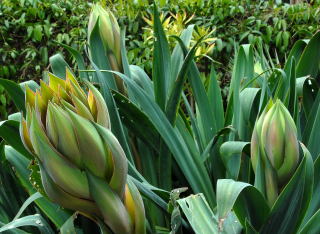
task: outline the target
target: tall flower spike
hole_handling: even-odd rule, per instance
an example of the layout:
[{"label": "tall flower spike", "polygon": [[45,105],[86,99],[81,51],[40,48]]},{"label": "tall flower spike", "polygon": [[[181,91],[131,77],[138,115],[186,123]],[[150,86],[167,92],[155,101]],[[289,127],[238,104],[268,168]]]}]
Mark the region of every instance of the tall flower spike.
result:
[{"label": "tall flower spike", "polygon": [[42,182],[46,193],[51,200],[66,208],[78,211],[96,221],[103,220],[113,233],[145,234],[145,217],[142,199],[139,192],[131,181],[127,180],[128,169],[126,156],[118,141],[110,130],[111,126],[107,106],[101,94],[92,84],[86,83],[88,94],[83,90],[71,72],[67,69],[65,81],[49,73],[49,84],[41,82],[39,91],[34,92],[27,87],[26,92],[26,119],[22,118],[20,128],[20,134],[23,143],[30,153],[34,155],[39,164]]}]

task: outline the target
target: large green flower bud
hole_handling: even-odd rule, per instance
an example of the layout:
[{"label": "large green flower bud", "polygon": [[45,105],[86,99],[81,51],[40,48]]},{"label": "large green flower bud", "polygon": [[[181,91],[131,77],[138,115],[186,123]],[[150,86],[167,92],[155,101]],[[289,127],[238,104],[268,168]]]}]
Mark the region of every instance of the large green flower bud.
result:
[{"label": "large green flower bud", "polygon": [[49,73],[49,83],[41,82],[40,89],[34,93],[30,88],[26,88],[26,119],[22,119],[20,129],[21,138],[25,146],[36,158],[39,163],[42,181],[46,193],[50,199],[66,208],[78,211],[95,220],[102,219],[114,233],[145,233],[145,219],[143,203],[139,192],[131,181],[127,180],[127,160],[125,154],[118,141],[110,130],[110,122],[107,107],[101,94],[93,85],[87,83],[88,93],[84,92],[71,72],[67,70],[65,81]]},{"label": "large green flower bud", "polygon": [[254,171],[255,169],[256,172],[259,156],[260,158],[265,175],[266,186],[265,190],[270,204],[273,204],[278,195],[278,189],[289,181],[293,174],[299,162],[299,150],[297,136],[297,130],[294,122],[290,114],[286,108],[278,99],[276,103],[267,107],[258,120],[254,129],[251,141],[251,159]]},{"label": "large green flower bud", "polygon": [[[91,33],[95,26],[98,20],[99,31],[101,39],[104,45],[105,50],[112,70],[120,72],[123,72],[121,53],[120,33],[120,29],[116,19],[110,10],[107,10],[98,3],[93,5],[89,19],[88,28],[88,41],[90,42]],[[124,91],[123,81],[118,77],[116,78],[117,87],[122,94]]]}]

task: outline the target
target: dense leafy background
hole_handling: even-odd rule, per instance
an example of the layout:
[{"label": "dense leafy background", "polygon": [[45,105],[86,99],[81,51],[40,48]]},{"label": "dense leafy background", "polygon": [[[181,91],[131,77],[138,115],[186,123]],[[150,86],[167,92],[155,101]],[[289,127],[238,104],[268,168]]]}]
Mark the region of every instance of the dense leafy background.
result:
[{"label": "dense leafy background", "polygon": [[[235,42],[239,44],[264,42],[272,55],[276,49],[281,61],[285,61],[283,57],[296,40],[310,38],[319,27],[320,16],[319,1],[312,1],[312,4],[298,4],[294,5],[282,4],[277,5],[270,1],[200,0],[196,1],[171,0],[167,1],[157,0],[162,8],[162,18],[165,23],[165,29],[168,35],[180,34],[188,25],[193,24],[197,25],[196,30],[200,36],[213,30],[212,36],[216,38],[215,45],[212,50],[207,53],[211,58],[217,61],[222,68],[227,69],[230,56],[234,51]],[[48,56],[62,49],[56,42],[63,43],[72,46],[76,49],[82,50],[86,42],[86,29],[87,19],[91,4],[90,1],[78,0],[74,1],[62,0],[58,1],[28,0],[2,0],[0,6],[1,44],[0,53],[0,76],[14,80],[40,80],[42,72],[48,64]],[[133,1],[111,0],[105,2],[119,18],[119,23],[127,29],[127,45],[129,61],[131,64],[140,65],[150,72],[152,64],[151,59],[152,53],[152,25],[148,25],[146,19],[151,19],[152,9],[151,1],[145,0]],[[203,70],[208,71],[204,58]],[[71,62],[71,58],[67,56],[67,61]],[[173,47],[175,40],[170,40]]]},{"label": "dense leafy background", "polygon": [[[75,4],[67,1],[48,2],[36,1],[7,1],[1,1],[2,31],[5,35],[1,55],[1,77],[0,82],[10,94],[18,110],[25,112],[23,86],[17,83],[26,80],[31,88],[36,90],[43,71],[51,71],[60,77],[65,77],[65,67],[72,66],[81,79],[90,78],[100,89],[108,105],[113,131],[128,157],[130,175],[145,198],[150,233],[178,233],[183,230],[196,229],[205,222],[217,224],[213,228],[226,226],[225,233],[239,233],[242,225],[248,234],[257,230],[263,233],[276,233],[272,228],[280,228],[278,233],[288,233],[299,228],[305,233],[313,229],[320,218],[318,196],[318,183],[312,188],[313,180],[319,173],[319,112],[319,51],[320,31],[310,40],[296,40],[308,38],[317,30],[319,18],[319,2],[298,5],[276,4],[272,1],[190,1],[156,1],[161,8],[160,19],[155,8],[155,20],[151,18],[152,7],[146,0],[106,2],[118,16],[121,25],[127,27],[126,40],[129,62],[143,67],[147,72],[134,65],[128,66],[126,54],[122,54],[125,75],[117,73],[125,82],[128,88],[128,96],[121,96],[112,85],[113,75],[105,71],[110,69],[107,57],[103,51],[98,26],[90,36],[92,61],[87,61],[85,51],[87,14],[90,8],[90,3],[79,1]],[[15,225],[31,225],[43,233],[52,233],[59,228],[62,233],[75,232],[75,227],[92,229],[93,224],[82,218],[73,221],[77,217],[41,196],[41,184],[37,164],[23,146],[19,134],[20,112],[0,122],[0,133],[3,140],[0,145],[0,184],[4,184],[0,189],[0,231],[10,229]],[[286,105],[293,117],[298,129],[299,138],[306,146],[301,145],[304,156],[293,178],[282,191],[274,207],[267,207],[261,191],[261,173],[253,176],[250,164],[249,143],[255,120],[270,98],[279,99]],[[180,35],[185,44],[195,45],[191,37],[198,39],[212,31],[211,35],[198,47],[186,48],[177,44],[172,35]],[[5,113],[13,111],[7,107],[7,97],[2,88],[1,100]],[[70,49],[78,64],[64,51],[70,50],[69,44],[80,52]],[[25,189],[15,185],[18,179]],[[183,189],[171,189],[188,186],[188,192]],[[179,199],[181,191],[186,198]],[[76,71],[78,67],[88,72]],[[211,52],[212,41],[216,43]],[[197,64],[192,61],[194,53]],[[158,40],[152,40],[154,33]],[[199,213],[205,217],[193,215]],[[66,60],[58,52],[63,53]],[[210,66],[212,59],[214,66]]]}]

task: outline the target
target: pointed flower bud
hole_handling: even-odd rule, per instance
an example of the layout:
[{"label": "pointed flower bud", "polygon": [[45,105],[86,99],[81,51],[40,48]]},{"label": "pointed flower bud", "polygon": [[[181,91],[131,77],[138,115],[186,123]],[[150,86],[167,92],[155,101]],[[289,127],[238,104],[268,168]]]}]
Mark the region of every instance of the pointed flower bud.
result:
[{"label": "pointed flower bud", "polygon": [[[91,34],[97,23],[98,24],[100,36],[105,49],[105,53],[108,59],[111,69],[115,71],[122,72],[123,70],[121,54],[120,32],[120,28],[117,21],[115,17],[110,10],[106,9],[98,3],[93,5],[89,19],[88,26],[88,42],[90,43]],[[125,90],[122,79],[116,76],[115,75],[117,87],[121,93],[125,93]]]},{"label": "pointed flower bud", "polygon": [[260,156],[261,165],[265,171],[266,189],[267,197],[271,205],[277,197],[278,189],[289,181],[293,174],[299,162],[299,150],[297,136],[297,130],[294,122],[289,112],[279,99],[275,104],[272,104],[267,107],[258,120],[253,131],[251,142],[251,158],[253,169],[257,170],[258,159]]},{"label": "pointed flower bud", "polygon": [[89,19],[88,28],[88,37],[89,35],[88,41],[90,41],[90,37],[91,33],[95,26],[98,21],[100,35],[105,48],[108,52],[112,52],[113,56],[115,57],[118,68],[117,71],[122,67],[121,57],[120,42],[120,28],[115,17],[110,10],[108,10],[103,7],[98,3],[93,5],[90,15]]},{"label": "pointed flower bud", "polygon": [[125,154],[117,139],[110,130],[111,126],[107,106],[100,92],[91,84],[87,82],[88,94],[83,90],[71,72],[67,69],[65,81],[49,73],[49,83],[41,82],[40,89],[35,92],[28,88],[26,90],[26,119],[22,118],[20,129],[21,140],[30,153],[34,155],[39,163],[42,182],[46,193],[53,201],[66,208],[78,211],[95,220],[103,220],[113,233],[145,233],[145,217],[143,203],[139,192],[133,183],[127,180],[128,166]]}]

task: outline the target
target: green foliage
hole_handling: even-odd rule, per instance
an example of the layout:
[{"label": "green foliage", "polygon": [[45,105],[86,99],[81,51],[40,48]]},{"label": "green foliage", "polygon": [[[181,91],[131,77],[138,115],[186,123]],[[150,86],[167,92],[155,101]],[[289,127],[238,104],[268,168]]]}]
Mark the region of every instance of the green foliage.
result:
[{"label": "green foliage", "polygon": [[48,64],[48,59],[51,54],[58,51],[60,46],[54,41],[67,44],[81,50],[85,44],[87,19],[90,7],[90,3],[81,0],[73,1],[69,1],[15,0],[3,0],[0,4],[0,30],[1,34],[0,43],[1,44],[0,51],[0,77],[13,80],[39,80],[42,76],[42,72]]},{"label": "green foliage", "polygon": [[9,106],[10,99],[9,98],[3,87],[4,86],[0,86],[0,118],[1,120],[6,119],[7,119]]},{"label": "green foliage", "polygon": [[[195,55],[202,41],[213,35],[208,35],[194,43],[196,26],[189,26],[181,29],[181,35],[169,39],[156,7],[154,7],[152,30],[155,36],[150,53],[152,65],[149,72],[136,65],[130,65],[125,46],[125,34],[121,32],[121,51],[122,72],[111,70],[111,60],[101,38],[99,23],[95,24],[90,34],[89,62],[83,57],[81,52],[61,44],[77,63],[76,73],[80,84],[91,82],[98,87],[107,105],[111,124],[111,130],[121,146],[127,158],[129,179],[142,194],[146,212],[148,233],[247,233],[297,233],[320,232],[318,227],[320,203],[319,197],[320,151],[316,143],[320,136],[319,125],[320,101],[319,76],[320,32],[315,33],[309,40],[292,41],[285,45],[282,35],[291,28],[277,15],[287,8],[286,17],[291,9],[305,6],[272,5],[270,1],[257,6],[249,1],[240,1],[232,18],[242,30],[241,20],[249,21],[248,12],[256,12],[254,6],[262,9],[267,16],[271,7],[274,13],[271,20],[258,22],[258,16],[245,27],[249,32],[241,41],[237,35],[229,42],[232,48],[236,46],[236,53],[231,63],[234,67],[224,66],[231,79],[228,94],[224,100],[216,72],[218,65],[213,62],[204,71]],[[5,219],[3,230],[29,225],[38,227],[37,221],[44,225],[40,228],[40,232],[49,233],[55,228],[62,232],[70,230],[96,230],[98,225],[102,233],[110,233],[101,220],[93,219],[96,223],[83,222],[74,215],[36,192],[42,192],[41,183],[35,172],[39,170],[37,163],[33,163],[31,154],[20,139],[19,129],[21,117],[18,113],[0,124],[0,135],[7,145],[1,158],[15,168],[16,182],[20,182],[30,196],[21,206],[19,214],[34,201],[34,207],[42,211],[41,217],[33,213],[17,220]],[[255,151],[250,147],[253,131],[259,117],[270,104],[277,100],[289,112],[284,116],[291,115],[291,126],[296,125],[299,144],[299,158],[297,166],[283,184],[276,184],[278,192],[271,204],[267,198],[270,178],[266,179],[265,161],[255,154],[254,171],[251,159]],[[221,12],[212,16],[218,20],[228,19],[234,0],[220,1],[186,1],[196,14],[203,7],[205,15],[213,9]],[[35,90],[39,87],[33,83],[29,83],[20,86],[16,83],[1,79],[1,83],[6,89],[18,109],[25,110],[25,85]],[[57,82],[62,83],[69,65],[61,54],[55,54],[49,58],[51,70],[57,77]],[[274,28],[269,41],[260,34],[254,35],[258,40],[251,40],[251,44],[239,44],[249,41],[249,36],[255,33],[250,28],[266,22],[264,29],[270,24]],[[89,196],[104,198],[103,193],[114,191],[100,188]],[[115,80],[123,82],[125,90],[119,90]],[[278,46],[281,55],[268,51]],[[224,28],[237,26],[224,22]],[[219,53],[225,51],[228,55],[227,44]],[[61,123],[58,127],[61,132],[65,131]],[[103,133],[103,127],[94,125],[101,130],[99,134]],[[275,147],[271,140],[268,149]],[[228,6],[226,13],[221,6]],[[81,132],[81,126],[73,126]],[[38,133],[43,128],[38,124]],[[33,172],[29,181],[30,168]],[[63,184],[55,181],[57,187]],[[209,3],[216,7],[207,7]],[[115,203],[112,209],[118,209]],[[262,152],[267,147],[261,146]],[[78,210],[76,204],[72,209]],[[291,46],[291,51],[285,51]]]},{"label": "green foliage", "polygon": [[[203,42],[196,54],[198,60],[200,69],[209,73],[208,67],[209,61],[205,59],[199,60],[203,55],[207,55],[216,62],[217,68],[224,73],[228,68],[235,46],[244,43],[256,44],[264,42],[272,54],[277,50],[280,62],[284,62],[284,56],[296,40],[310,38],[319,28],[320,14],[318,10],[319,2],[315,2],[311,5],[307,4],[300,4],[292,5],[284,4],[276,5],[267,1],[261,1],[258,5],[256,1],[212,0],[190,0],[186,1],[178,0],[163,1],[159,0],[158,5],[163,8],[162,18],[164,29],[167,36],[180,35],[183,29],[192,24],[196,24],[196,29],[193,33],[193,44],[202,36],[212,31],[211,39]],[[80,0],[74,1],[49,1],[35,0],[29,1],[5,0],[0,3],[1,25],[1,41],[3,45],[0,49],[1,56],[0,77],[15,80],[39,80],[42,76],[42,72],[48,63],[48,57],[61,48],[55,41],[69,45],[80,51],[84,48],[86,37],[86,30],[90,5],[87,1]],[[113,1],[105,1],[107,6],[115,11],[121,25],[126,27],[127,32],[126,40],[129,63],[141,66],[150,74],[152,67],[152,42],[153,38],[152,25],[145,22],[152,14],[152,6],[148,0],[130,1],[117,0]],[[228,82],[229,74],[222,74],[222,82]],[[172,49],[175,45],[175,40],[170,37],[169,42]],[[74,59],[67,55],[66,60],[73,63]]]},{"label": "green foliage", "polygon": [[[319,28],[320,13],[318,9],[320,5],[318,1],[311,4],[297,4],[293,5],[285,4],[276,5],[269,1],[262,1],[258,2],[254,1],[214,0],[187,1],[171,0],[165,4],[158,0],[159,5],[163,7],[163,26],[168,35],[180,35],[183,29],[192,24],[197,26],[194,35],[207,33],[213,30],[212,37],[216,39],[209,42],[208,48],[213,41],[216,45],[210,50],[202,49],[201,55],[207,55],[213,59],[216,63],[217,68],[221,68],[223,73],[227,70],[230,63],[230,57],[233,56],[235,46],[242,44],[249,43],[253,45],[264,43],[272,55],[276,52],[280,62],[283,63],[288,50],[297,40],[310,38]],[[146,5],[146,1],[113,1],[113,7],[119,17],[120,24],[127,28],[127,38],[128,58],[130,63],[141,66],[150,74],[151,68],[152,46],[150,30],[152,26],[145,23],[142,17],[147,17],[152,12],[151,5]],[[208,73],[210,72],[207,68],[210,63],[206,60],[201,60],[199,67]],[[175,45],[175,40],[169,40],[171,48]],[[222,73],[222,79],[229,79],[228,75]]]}]

